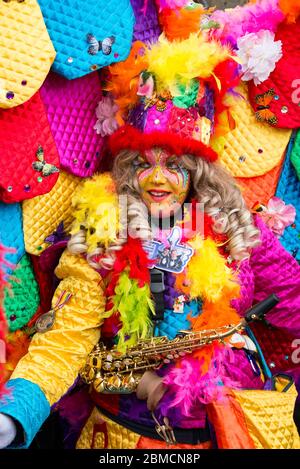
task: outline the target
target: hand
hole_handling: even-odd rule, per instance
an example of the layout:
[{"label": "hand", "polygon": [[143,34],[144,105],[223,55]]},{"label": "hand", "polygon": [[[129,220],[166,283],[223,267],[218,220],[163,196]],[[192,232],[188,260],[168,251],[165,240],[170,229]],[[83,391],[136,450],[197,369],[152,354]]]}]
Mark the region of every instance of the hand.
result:
[{"label": "hand", "polygon": [[155,372],[151,371],[146,371],[143,375],[137,387],[136,394],[138,398],[143,400],[147,399],[147,406],[150,411],[154,411],[161,398],[162,398],[167,389],[163,383],[162,378],[158,376]]},{"label": "hand", "polygon": [[16,436],[17,430],[16,426],[13,419],[10,417],[4,414],[0,414],[0,449],[2,449],[6,447],[12,443]]}]

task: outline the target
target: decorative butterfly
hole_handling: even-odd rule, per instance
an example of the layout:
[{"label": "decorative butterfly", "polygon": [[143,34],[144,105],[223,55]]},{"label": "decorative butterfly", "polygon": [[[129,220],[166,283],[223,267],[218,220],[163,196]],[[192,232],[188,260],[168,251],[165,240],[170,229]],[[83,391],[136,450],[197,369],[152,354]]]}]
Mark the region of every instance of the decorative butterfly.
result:
[{"label": "decorative butterfly", "polygon": [[44,241],[47,243],[51,244],[55,244],[61,241],[63,241],[67,239],[68,237],[65,232],[64,229],[64,221],[61,221],[58,226],[56,230],[50,235],[46,237]]},{"label": "decorative butterfly", "polygon": [[267,122],[272,125],[276,125],[278,121],[277,117],[276,116],[270,109],[270,105],[274,97],[275,93],[274,89],[271,89],[264,93],[256,96],[255,99],[257,106],[257,110],[255,113],[256,119],[261,122]]},{"label": "decorative butterfly", "polygon": [[54,173],[60,172],[59,171],[59,169],[55,166],[46,162],[44,158],[44,151],[41,145],[39,145],[36,154],[38,161],[32,163],[33,169],[39,172],[42,172],[42,175],[46,177]]},{"label": "decorative butterfly", "polygon": [[102,40],[104,41],[98,41],[95,36],[90,33],[87,36],[87,41],[90,45],[91,44],[88,50],[88,53],[92,55],[96,55],[101,50],[104,55],[108,55],[110,54],[112,50],[112,46],[115,42],[115,37],[113,36],[108,37],[104,39]]},{"label": "decorative butterfly", "polygon": [[167,91],[168,92],[164,92],[160,95],[159,96],[155,95],[153,97],[145,99],[145,108],[151,107],[155,105],[157,110],[161,112],[162,112],[166,109],[167,105],[167,101],[172,99],[172,95]]}]

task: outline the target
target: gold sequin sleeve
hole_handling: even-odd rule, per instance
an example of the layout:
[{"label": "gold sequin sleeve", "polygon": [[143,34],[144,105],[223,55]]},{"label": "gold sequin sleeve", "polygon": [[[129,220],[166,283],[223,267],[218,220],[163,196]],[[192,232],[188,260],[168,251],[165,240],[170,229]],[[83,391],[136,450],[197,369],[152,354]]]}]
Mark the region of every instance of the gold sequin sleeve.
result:
[{"label": "gold sequin sleeve", "polygon": [[56,312],[56,318],[52,329],[44,333],[36,333],[31,342],[28,353],[20,360],[11,378],[23,378],[35,383],[40,386],[51,406],[65,393],[75,380],[81,367],[85,362],[87,356],[99,339],[100,335],[99,327],[102,322],[102,318],[105,307],[105,299],[103,293],[103,287],[100,275],[88,265],[85,259],[65,251],[55,272],[57,276],[61,281],[55,293],[52,304],[55,305],[61,293],[65,291],[72,294],[70,301]]}]

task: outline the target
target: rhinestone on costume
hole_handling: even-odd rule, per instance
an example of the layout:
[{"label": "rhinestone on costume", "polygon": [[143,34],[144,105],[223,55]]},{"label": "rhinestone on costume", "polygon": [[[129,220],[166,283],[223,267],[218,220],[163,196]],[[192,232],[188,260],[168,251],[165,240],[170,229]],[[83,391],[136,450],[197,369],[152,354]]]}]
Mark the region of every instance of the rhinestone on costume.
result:
[{"label": "rhinestone on costume", "polygon": [[12,192],[13,188],[12,186],[8,186],[7,189],[8,192]]},{"label": "rhinestone on costume", "polygon": [[78,163],[78,159],[73,159],[73,163],[76,164]]},{"label": "rhinestone on costume", "polygon": [[287,356],[286,354],[284,357],[285,360],[288,360],[289,358],[288,354]]},{"label": "rhinestone on costume", "polygon": [[283,106],[281,109],[281,113],[285,114],[288,113],[288,107],[287,106]]},{"label": "rhinestone on costume", "polygon": [[89,68],[93,71],[94,71],[98,69],[98,66],[97,65],[93,65]]},{"label": "rhinestone on costume", "polygon": [[241,163],[244,162],[245,162],[246,158],[245,156],[241,156],[240,155],[239,160]]},{"label": "rhinestone on costume", "polygon": [[27,80],[22,80],[21,84],[22,86],[26,86],[27,84]]},{"label": "rhinestone on costume", "polygon": [[91,164],[89,161],[86,161],[85,164],[85,168],[89,168]]},{"label": "rhinestone on costume", "polygon": [[114,53],[114,57],[117,58],[119,57],[119,54],[118,53]]},{"label": "rhinestone on costume", "polygon": [[37,179],[38,182],[42,182],[43,180],[43,179],[40,175]]},{"label": "rhinestone on costume", "polygon": [[263,149],[258,149],[258,153],[262,154],[263,153]]},{"label": "rhinestone on costume", "polygon": [[9,99],[13,99],[14,97],[14,93],[12,91],[8,91],[6,94],[6,98]]},{"label": "rhinestone on costume", "polygon": [[274,100],[278,101],[280,99],[279,95],[275,95],[274,98]]},{"label": "rhinestone on costume", "polygon": [[13,315],[11,315],[9,319],[11,320],[9,321],[15,321],[17,317],[14,313]]},{"label": "rhinestone on costume", "polygon": [[73,57],[69,57],[67,60],[68,63],[73,63],[73,59],[74,61]]},{"label": "rhinestone on costume", "polygon": [[157,125],[161,122],[160,121],[159,119],[155,119],[154,122],[155,125]]},{"label": "rhinestone on costume", "polygon": [[26,192],[29,192],[31,188],[30,185],[26,184],[24,187],[24,191]]},{"label": "rhinestone on costume", "polygon": [[274,362],[271,362],[269,366],[272,368],[276,368],[274,367],[276,366]]}]

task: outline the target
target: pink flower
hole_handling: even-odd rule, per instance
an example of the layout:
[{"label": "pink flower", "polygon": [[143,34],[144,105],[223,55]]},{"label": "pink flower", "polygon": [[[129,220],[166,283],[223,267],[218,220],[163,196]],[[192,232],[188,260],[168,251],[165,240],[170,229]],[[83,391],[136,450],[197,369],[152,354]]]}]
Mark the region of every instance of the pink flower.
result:
[{"label": "pink flower", "polygon": [[272,197],[269,201],[267,206],[259,213],[266,224],[274,233],[277,237],[281,237],[284,233],[284,229],[289,226],[295,221],[296,213],[295,207],[292,205],[286,205],[284,201],[277,197]]},{"label": "pink flower", "polygon": [[116,130],[118,129],[118,124],[115,116],[118,110],[118,106],[114,102],[111,96],[103,96],[96,109],[96,115],[98,119],[96,123],[93,127],[97,134],[99,134],[103,137],[110,135]]}]

